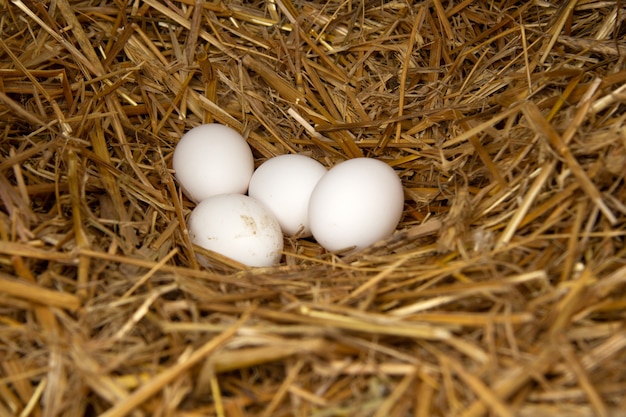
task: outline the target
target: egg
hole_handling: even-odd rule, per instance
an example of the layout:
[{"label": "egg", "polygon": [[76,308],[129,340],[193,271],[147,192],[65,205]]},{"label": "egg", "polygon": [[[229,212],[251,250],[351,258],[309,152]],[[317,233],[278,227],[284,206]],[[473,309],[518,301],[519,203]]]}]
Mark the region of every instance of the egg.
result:
[{"label": "egg", "polygon": [[181,138],[175,148],[172,163],[176,178],[185,194],[193,201],[198,202],[218,194],[233,193],[245,194],[254,169],[254,161],[251,149],[243,137],[235,130],[227,126],[215,123],[198,125],[185,133]]},{"label": "egg", "polygon": [[278,221],[263,204],[248,196],[233,193],[214,196],[200,202],[192,211],[188,220],[188,229],[190,238],[193,243],[201,247],[218,253],[252,267],[263,267],[272,266],[279,263],[283,246],[283,236]]},{"label": "egg", "polygon": [[319,181],[311,193],[308,210],[310,226],[313,236],[319,244],[329,251],[338,251],[350,248],[361,249],[390,236],[397,226],[402,216],[404,204],[404,194],[401,181],[394,169],[384,162],[371,158],[356,158],[339,163],[328,171]]},{"label": "egg", "polygon": [[319,180],[327,171],[323,165],[315,160],[303,155],[287,154],[271,158],[259,166],[253,174],[249,184],[248,195],[263,203],[276,216],[284,234],[290,236],[306,237],[311,235],[308,219],[308,208],[311,192]]}]

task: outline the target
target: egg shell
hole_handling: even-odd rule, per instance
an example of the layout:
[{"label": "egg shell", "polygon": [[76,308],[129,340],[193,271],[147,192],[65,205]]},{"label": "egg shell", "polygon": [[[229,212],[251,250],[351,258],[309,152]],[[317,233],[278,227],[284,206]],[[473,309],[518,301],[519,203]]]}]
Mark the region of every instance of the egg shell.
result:
[{"label": "egg shell", "polygon": [[176,146],[173,156],[172,166],[175,171],[175,176],[185,194],[193,201],[198,202],[218,194],[233,193],[245,194],[254,169],[254,161],[251,149],[243,137],[235,130],[227,126],[215,123],[211,123],[194,127],[183,135]]},{"label": "egg shell", "polygon": [[188,228],[191,241],[198,246],[221,254],[251,267],[267,267],[279,263],[283,246],[283,236],[278,222],[268,209],[261,203],[248,196],[237,194],[221,194],[201,201],[193,210],[188,220]]},{"label": "egg shell", "polygon": [[309,221],[313,236],[319,244],[329,251],[338,251],[354,247],[357,251],[391,235],[397,226],[402,216],[404,204],[404,194],[401,180],[390,166],[379,160],[368,158],[355,158],[340,163],[332,168],[321,178],[312,192],[309,204]]},{"label": "egg shell", "polygon": [[287,154],[271,158],[259,166],[253,174],[249,184],[248,195],[263,203],[277,218],[284,234],[290,236],[306,237],[311,235],[308,219],[308,208],[311,192],[319,180],[327,171],[323,165],[315,160],[303,155]]}]

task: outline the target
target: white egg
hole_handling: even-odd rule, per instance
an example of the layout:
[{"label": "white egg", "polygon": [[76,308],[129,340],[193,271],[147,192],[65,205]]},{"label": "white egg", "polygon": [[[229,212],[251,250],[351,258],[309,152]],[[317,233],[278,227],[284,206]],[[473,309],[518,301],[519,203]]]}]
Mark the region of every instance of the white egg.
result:
[{"label": "white egg", "polygon": [[350,248],[361,249],[390,236],[398,225],[403,212],[404,198],[402,183],[393,168],[381,161],[369,158],[355,158],[343,162],[333,167],[321,178],[312,192],[309,204],[309,221],[313,236],[319,244],[329,251],[337,251]]},{"label": "white egg", "polygon": [[308,219],[308,206],[311,193],[318,181],[327,171],[322,164],[311,158],[301,155],[289,154],[275,157],[268,160],[258,167],[251,178],[248,191],[249,195],[266,205],[278,220],[284,234],[290,236],[298,235],[303,237],[311,235]]},{"label": "white egg", "polygon": [[191,241],[196,245],[223,255],[249,266],[256,267],[272,266],[279,263],[283,246],[283,236],[278,221],[263,204],[248,196],[237,194],[221,194],[201,201],[193,210],[188,221],[188,228]]},{"label": "white egg", "polygon": [[176,146],[173,157],[172,164],[177,179],[183,191],[191,200],[198,202],[215,195],[229,193],[236,193],[245,194],[254,169],[254,161],[251,149],[243,137],[235,130],[227,126],[215,123],[197,126],[185,133]]}]

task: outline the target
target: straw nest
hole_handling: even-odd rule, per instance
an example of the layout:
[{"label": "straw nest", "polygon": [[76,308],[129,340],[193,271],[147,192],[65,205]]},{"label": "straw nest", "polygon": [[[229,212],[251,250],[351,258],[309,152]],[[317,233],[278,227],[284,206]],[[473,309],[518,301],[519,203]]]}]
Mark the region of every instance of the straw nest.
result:
[{"label": "straw nest", "polygon": [[[623,416],[626,409],[625,259],[626,83],[624,9],[619,1],[477,1],[195,1],[189,0],[73,1],[0,0],[0,416],[534,416]],[[275,268],[248,268],[215,256],[213,270],[199,267],[184,226],[193,204],[182,197],[171,170],[172,151],[182,133],[199,124],[213,121],[232,126],[246,136],[258,163],[278,154],[302,153],[330,166],[346,158],[366,156],[388,161],[402,179],[406,194],[404,215],[396,235],[355,255],[325,253],[312,239],[287,239],[283,263]]]}]

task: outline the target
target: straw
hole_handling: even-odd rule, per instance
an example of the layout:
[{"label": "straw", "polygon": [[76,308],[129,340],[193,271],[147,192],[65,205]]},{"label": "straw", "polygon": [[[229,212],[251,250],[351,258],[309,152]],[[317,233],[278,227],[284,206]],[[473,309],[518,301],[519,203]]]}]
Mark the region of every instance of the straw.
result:
[{"label": "straw", "polygon": [[[626,138],[623,3],[573,0],[561,2],[467,1],[379,2],[278,0],[258,1],[139,0],[130,2],[60,0],[52,2],[0,1],[0,416],[391,416],[444,417],[513,416],[624,416],[626,345],[624,322],[626,270]],[[277,155],[308,155],[328,168],[353,157],[379,158],[395,170],[404,188],[404,211],[394,234],[352,253],[329,253],[311,237],[286,237],[281,264],[257,269],[192,244],[186,225],[194,204],[183,193],[170,163],[180,136],[197,125],[215,122],[239,130],[252,149],[256,166]]]}]

